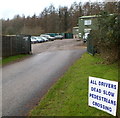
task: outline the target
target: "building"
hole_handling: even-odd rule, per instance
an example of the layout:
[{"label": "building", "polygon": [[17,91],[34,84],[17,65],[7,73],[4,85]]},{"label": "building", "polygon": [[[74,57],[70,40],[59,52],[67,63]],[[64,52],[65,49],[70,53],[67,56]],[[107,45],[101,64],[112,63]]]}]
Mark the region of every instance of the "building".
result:
[{"label": "building", "polygon": [[73,38],[75,39],[79,39],[79,27],[73,27]]},{"label": "building", "polygon": [[98,25],[97,20],[98,16],[97,15],[93,15],[91,16],[85,16],[79,17],[79,24],[78,22],[79,26],[79,34],[81,34],[81,37],[82,39],[87,38],[87,37],[91,30],[97,30],[98,29]]}]

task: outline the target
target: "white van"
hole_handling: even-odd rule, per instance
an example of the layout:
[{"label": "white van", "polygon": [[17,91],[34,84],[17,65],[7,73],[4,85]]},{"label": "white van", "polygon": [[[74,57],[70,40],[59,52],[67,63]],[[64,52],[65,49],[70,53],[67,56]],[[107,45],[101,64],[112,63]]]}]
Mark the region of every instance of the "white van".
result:
[{"label": "white van", "polygon": [[85,33],[83,36],[83,42],[86,42],[88,38],[89,33]]}]

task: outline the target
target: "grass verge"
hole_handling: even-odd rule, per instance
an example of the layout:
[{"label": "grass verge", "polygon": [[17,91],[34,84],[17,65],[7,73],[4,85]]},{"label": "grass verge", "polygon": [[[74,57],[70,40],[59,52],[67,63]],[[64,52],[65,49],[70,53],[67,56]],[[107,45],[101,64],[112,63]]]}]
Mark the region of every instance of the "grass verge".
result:
[{"label": "grass verge", "polygon": [[117,64],[107,65],[101,63],[103,60],[97,56],[94,57],[86,53],[82,56],[82,58],[75,62],[73,66],[71,66],[64,76],[60,78],[56,84],[52,87],[40,102],[39,105],[34,108],[29,114],[31,116],[108,116],[113,117],[107,113],[94,108],[88,106],[88,77],[90,76],[102,78],[112,80],[118,81],[118,68]]},{"label": "grass verge", "polygon": [[11,56],[0,60],[0,65],[4,65],[12,62],[17,61],[26,57],[30,55],[27,54],[19,54],[21,55]]}]

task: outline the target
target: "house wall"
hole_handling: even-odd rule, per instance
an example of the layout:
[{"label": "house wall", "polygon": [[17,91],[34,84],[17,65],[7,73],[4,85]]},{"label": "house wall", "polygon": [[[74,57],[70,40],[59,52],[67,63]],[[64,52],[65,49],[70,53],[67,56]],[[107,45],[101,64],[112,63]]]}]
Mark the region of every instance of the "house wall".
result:
[{"label": "house wall", "polygon": [[73,27],[73,37],[74,39],[78,39],[79,37],[79,27]]},{"label": "house wall", "polygon": [[[85,29],[89,30],[88,31],[88,33],[90,29],[93,30],[97,30],[98,28],[97,18],[95,17],[87,18],[89,17],[84,18],[86,17],[82,18],[80,16],[79,21],[79,31],[81,34],[81,36],[82,38],[85,32]],[[86,25],[84,24],[86,20],[91,20],[91,25]],[[86,32],[87,32],[87,31],[86,30]]]}]

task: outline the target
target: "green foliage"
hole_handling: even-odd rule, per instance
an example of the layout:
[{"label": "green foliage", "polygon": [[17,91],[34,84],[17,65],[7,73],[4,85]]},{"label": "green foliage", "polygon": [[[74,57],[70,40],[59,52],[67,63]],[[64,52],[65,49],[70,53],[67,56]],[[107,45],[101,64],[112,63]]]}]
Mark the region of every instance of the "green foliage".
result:
[{"label": "green foliage", "polygon": [[118,37],[117,34],[118,36],[118,31],[115,30],[118,29],[119,25],[118,27],[118,22],[117,18],[118,20],[118,15],[114,14],[109,14],[106,12],[102,12],[99,17],[98,19],[99,27],[101,43],[103,42],[106,43],[107,46],[107,43],[112,44],[116,44],[118,41]]},{"label": "green foliage", "polygon": [[119,23],[120,25],[119,15],[117,14],[110,14],[107,12],[103,11],[102,13],[101,11],[101,15],[100,13],[98,19],[98,24],[99,28],[98,31],[93,31],[91,35],[94,40],[94,44],[96,47],[98,51],[99,53],[100,51],[101,56],[105,58],[108,64],[109,63],[113,63],[118,60],[118,47],[120,43],[120,29],[119,31],[120,26]]}]

